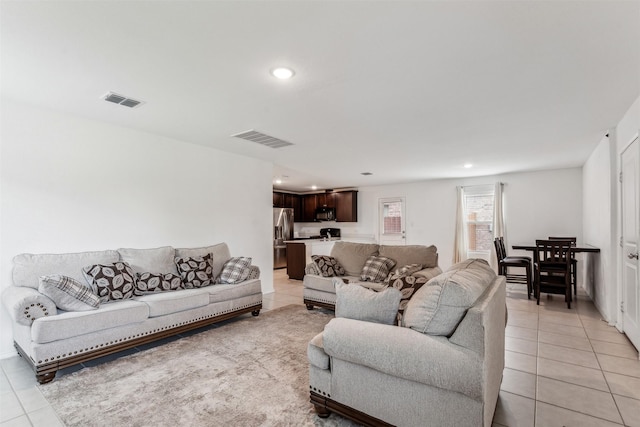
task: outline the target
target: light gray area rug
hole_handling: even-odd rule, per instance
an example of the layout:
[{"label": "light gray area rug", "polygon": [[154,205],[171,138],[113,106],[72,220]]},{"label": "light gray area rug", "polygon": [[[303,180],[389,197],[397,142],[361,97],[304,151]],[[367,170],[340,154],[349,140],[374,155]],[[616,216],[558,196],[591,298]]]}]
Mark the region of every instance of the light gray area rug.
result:
[{"label": "light gray area rug", "polygon": [[243,317],[228,321],[217,327],[102,364],[57,377],[53,382],[39,387],[62,421],[68,426],[284,426],[353,426],[350,422],[334,414],[326,420],[317,417],[309,400],[308,365],[306,351],[308,341],[322,330],[334,314],[316,309],[308,312],[303,305],[290,305],[279,309],[262,313],[257,317]]}]

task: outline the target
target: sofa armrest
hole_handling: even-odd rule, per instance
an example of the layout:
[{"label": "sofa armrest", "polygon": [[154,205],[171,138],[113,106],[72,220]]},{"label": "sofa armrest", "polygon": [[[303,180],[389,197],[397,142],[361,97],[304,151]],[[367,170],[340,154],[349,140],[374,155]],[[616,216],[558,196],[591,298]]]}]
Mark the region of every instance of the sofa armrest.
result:
[{"label": "sofa armrest", "polygon": [[483,367],[482,360],[477,353],[451,343],[444,337],[436,337],[423,334],[408,328],[373,323],[343,318],[334,318],[326,325],[323,334],[323,345],[325,353],[334,358],[365,366],[392,376],[462,393],[474,399],[482,399]]},{"label": "sofa armrest", "polygon": [[51,299],[32,288],[28,287],[11,286],[2,293],[2,302],[14,322],[30,327],[34,320],[41,317],[57,315],[57,308],[55,304]]},{"label": "sofa armrest", "polygon": [[427,279],[427,281],[438,275],[442,273],[442,271],[439,267],[435,267],[425,268],[421,270],[414,273],[413,272],[413,276],[419,277],[423,277]]},{"label": "sofa armrest", "polygon": [[250,271],[247,280],[258,279],[260,278],[260,270],[258,266],[252,265],[249,267]]}]

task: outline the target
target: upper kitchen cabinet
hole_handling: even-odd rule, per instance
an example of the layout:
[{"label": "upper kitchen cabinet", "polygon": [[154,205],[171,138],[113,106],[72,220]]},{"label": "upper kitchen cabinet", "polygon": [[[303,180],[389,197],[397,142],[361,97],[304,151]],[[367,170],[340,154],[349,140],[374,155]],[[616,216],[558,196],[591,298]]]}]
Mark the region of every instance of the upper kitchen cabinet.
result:
[{"label": "upper kitchen cabinet", "polygon": [[316,207],[331,207],[335,208],[336,207],[335,202],[335,195],[336,193],[331,192],[329,193],[320,193],[315,195],[316,197]]},{"label": "upper kitchen cabinet", "polygon": [[300,211],[301,206],[300,203],[300,196],[296,194],[276,192],[273,192],[273,207],[286,208],[293,208],[296,212]]},{"label": "upper kitchen cabinet", "polygon": [[345,191],[333,193],[335,196],[336,221],[341,222],[357,222],[357,191]]},{"label": "upper kitchen cabinet", "polygon": [[284,193],[274,192],[273,193],[273,207],[280,208],[284,207]]},{"label": "upper kitchen cabinet", "polygon": [[300,197],[301,201],[301,216],[300,221],[305,222],[313,222],[315,219],[315,212],[317,205],[317,194],[307,194]]}]

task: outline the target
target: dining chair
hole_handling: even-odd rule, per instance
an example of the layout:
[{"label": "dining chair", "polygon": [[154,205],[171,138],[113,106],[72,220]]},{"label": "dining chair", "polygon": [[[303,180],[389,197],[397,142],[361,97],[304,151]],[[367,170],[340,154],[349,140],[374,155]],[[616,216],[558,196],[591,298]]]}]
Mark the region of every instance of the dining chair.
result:
[{"label": "dining chair", "polygon": [[[571,257],[571,270],[573,289],[574,294],[577,298],[577,260],[575,257],[575,253],[572,252]],[[577,238],[575,237],[553,237],[549,236],[548,239],[551,240],[568,240],[572,242],[572,246],[576,246]]]},{"label": "dining chair", "polygon": [[534,292],[537,297],[538,306],[540,302],[540,293],[545,293],[564,294],[567,305],[570,310],[571,306],[572,297],[571,288],[571,250],[572,242],[569,240],[536,240],[536,248],[534,252]]},{"label": "dining chair", "polygon": [[[532,267],[531,258],[526,256],[507,256],[503,237],[498,237],[494,239],[494,243],[498,265],[498,274],[505,276],[508,283],[527,284],[527,296],[529,300],[533,290]],[[516,268],[525,268],[525,274],[509,274],[507,269],[511,267]]]}]

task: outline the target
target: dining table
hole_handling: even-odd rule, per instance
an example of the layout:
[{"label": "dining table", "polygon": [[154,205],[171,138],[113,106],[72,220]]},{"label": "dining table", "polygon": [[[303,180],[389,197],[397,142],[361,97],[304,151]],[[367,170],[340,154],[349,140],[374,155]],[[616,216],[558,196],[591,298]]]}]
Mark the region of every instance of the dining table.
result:
[{"label": "dining table", "polygon": [[[571,253],[599,253],[601,249],[592,245],[581,243],[579,242],[571,246]],[[536,247],[535,243],[533,244],[516,244],[512,245],[512,250],[518,250],[535,251]]]}]

